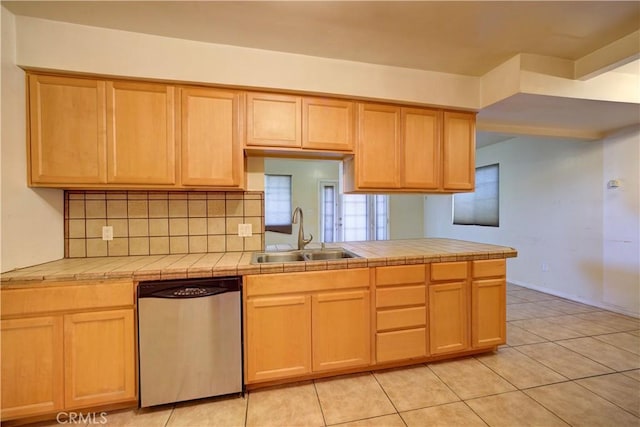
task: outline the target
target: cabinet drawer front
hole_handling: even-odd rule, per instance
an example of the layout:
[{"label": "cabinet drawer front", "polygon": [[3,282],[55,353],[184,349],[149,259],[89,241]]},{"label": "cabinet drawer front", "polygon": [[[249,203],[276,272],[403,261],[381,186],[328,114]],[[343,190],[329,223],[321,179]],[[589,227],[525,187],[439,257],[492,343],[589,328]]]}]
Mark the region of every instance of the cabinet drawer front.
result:
[{"label": "cabinet drawer front", "polygon": [[408,266],[398,266],[380,267],[376,268],[376,285],[379,286],[403,284],[424,283],[425,281],[425,270],[424,265],[410,265]]},{"label": "cabinet drawer front", "polygon": [[425,304],[425,285],[417,285],[415,286],[406,286],[390,288],[376,289],[376,307],[380,308],[383,307],[389,307]]},{"label": "cabinet drawer front", "polygon": [[132,306],[134,302],[134,293],[132,281],[123,281],[100,281],[60,282],[50,286],[30,287],[23,289],[11,289],[3,290],[1,304],[2,316],[23,315],[44,312],[52,312],[74,310],[81,310],[121,306]]},{"label": "cabinet drawer front", "polygon": [[467,276],[467,262],[444,262],[442,263],[435,263],[431,265],[431,281],[454,280],[465,279]]},{"label": "cabinet drawer front", "polygon": [[351,288],[368,288],[370,276],[368,268],[357,268],[359,269],[335,270],[320,271],[314,272],[286,273],[256,275],[245,276],[244,285],[244,292],[248,297],[260,295],[270,295],[288,293],[310,292],[315,291],[344,289]]},{"label": "cabinet drawer front", "polygon": [[478,260],[472,262],[472,270],[474,278],[490,277],[503,276],[506,274],[506,259],[492,259],[490,260]]},{"label": "cabinet drawer front", "polygon": [[425,328],[418,328],[416,329],[379,333],[378,332],[377,337],[376,359],[378,363],[422,357],[426,356],[426,332]]},{"label": "cabinet drawer front", "polygon": [[426,306],[421,307],[416,307],[388,310],[386,310],[377,312],[377,330],[380,331],[403,328],[422,326],[426,324]]}]

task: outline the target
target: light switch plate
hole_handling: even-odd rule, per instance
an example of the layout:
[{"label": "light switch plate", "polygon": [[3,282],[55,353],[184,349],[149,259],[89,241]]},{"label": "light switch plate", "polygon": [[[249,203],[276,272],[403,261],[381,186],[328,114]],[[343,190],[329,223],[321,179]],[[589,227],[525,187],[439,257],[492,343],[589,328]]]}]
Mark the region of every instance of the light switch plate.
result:
[{"label": "light switch plate", "polygon": [[238,235],[241,237],[251,237],[252,235],[252,225],[250,224],[238,224]]}]

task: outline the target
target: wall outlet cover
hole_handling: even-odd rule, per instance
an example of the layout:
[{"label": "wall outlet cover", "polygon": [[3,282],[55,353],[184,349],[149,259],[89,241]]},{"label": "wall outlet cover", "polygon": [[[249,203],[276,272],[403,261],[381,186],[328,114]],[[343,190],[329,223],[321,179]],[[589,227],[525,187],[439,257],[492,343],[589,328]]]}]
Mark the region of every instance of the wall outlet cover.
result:
[{"label": "wall outlet cover", "polygon": [[112,241],[113,239],[113,226],[103,226],[102,229],[102,240],[108,241]]},{"label": "wall outlet cover", "polygon": [[252,225],[250,224],[238,224],[238,236],[243,237],[251,237],[252,235]]}]

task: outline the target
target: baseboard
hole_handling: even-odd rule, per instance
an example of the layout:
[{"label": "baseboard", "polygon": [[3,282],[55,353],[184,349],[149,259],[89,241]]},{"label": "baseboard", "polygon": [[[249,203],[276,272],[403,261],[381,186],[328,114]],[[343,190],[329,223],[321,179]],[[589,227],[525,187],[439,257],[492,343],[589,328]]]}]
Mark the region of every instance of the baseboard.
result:
[{"label": "baseboard", "polygon": [[588,299],[546,288],[523,282],[508,279],[506,282],[529,289],[542,292],[576,302],[581,303],[628,316],[636,318],[640,318],[640,313],[630,311],[618,306],[608,304],[598,301],[593,301]]}]

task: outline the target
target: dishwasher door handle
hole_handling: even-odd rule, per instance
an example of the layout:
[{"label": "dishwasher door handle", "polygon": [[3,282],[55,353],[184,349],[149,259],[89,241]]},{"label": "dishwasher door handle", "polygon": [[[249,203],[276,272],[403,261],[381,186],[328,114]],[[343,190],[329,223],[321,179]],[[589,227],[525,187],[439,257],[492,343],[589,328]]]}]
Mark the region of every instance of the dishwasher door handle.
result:
[{"label": "dishwasher door handle", "polygon": [[177,299],[196,298],[212,296],[228,292],[232,292],[228,289],[219,287],[205,287],[194,286],[190,287],[184,287],[160,290],[142,298],[158,298]]}]

